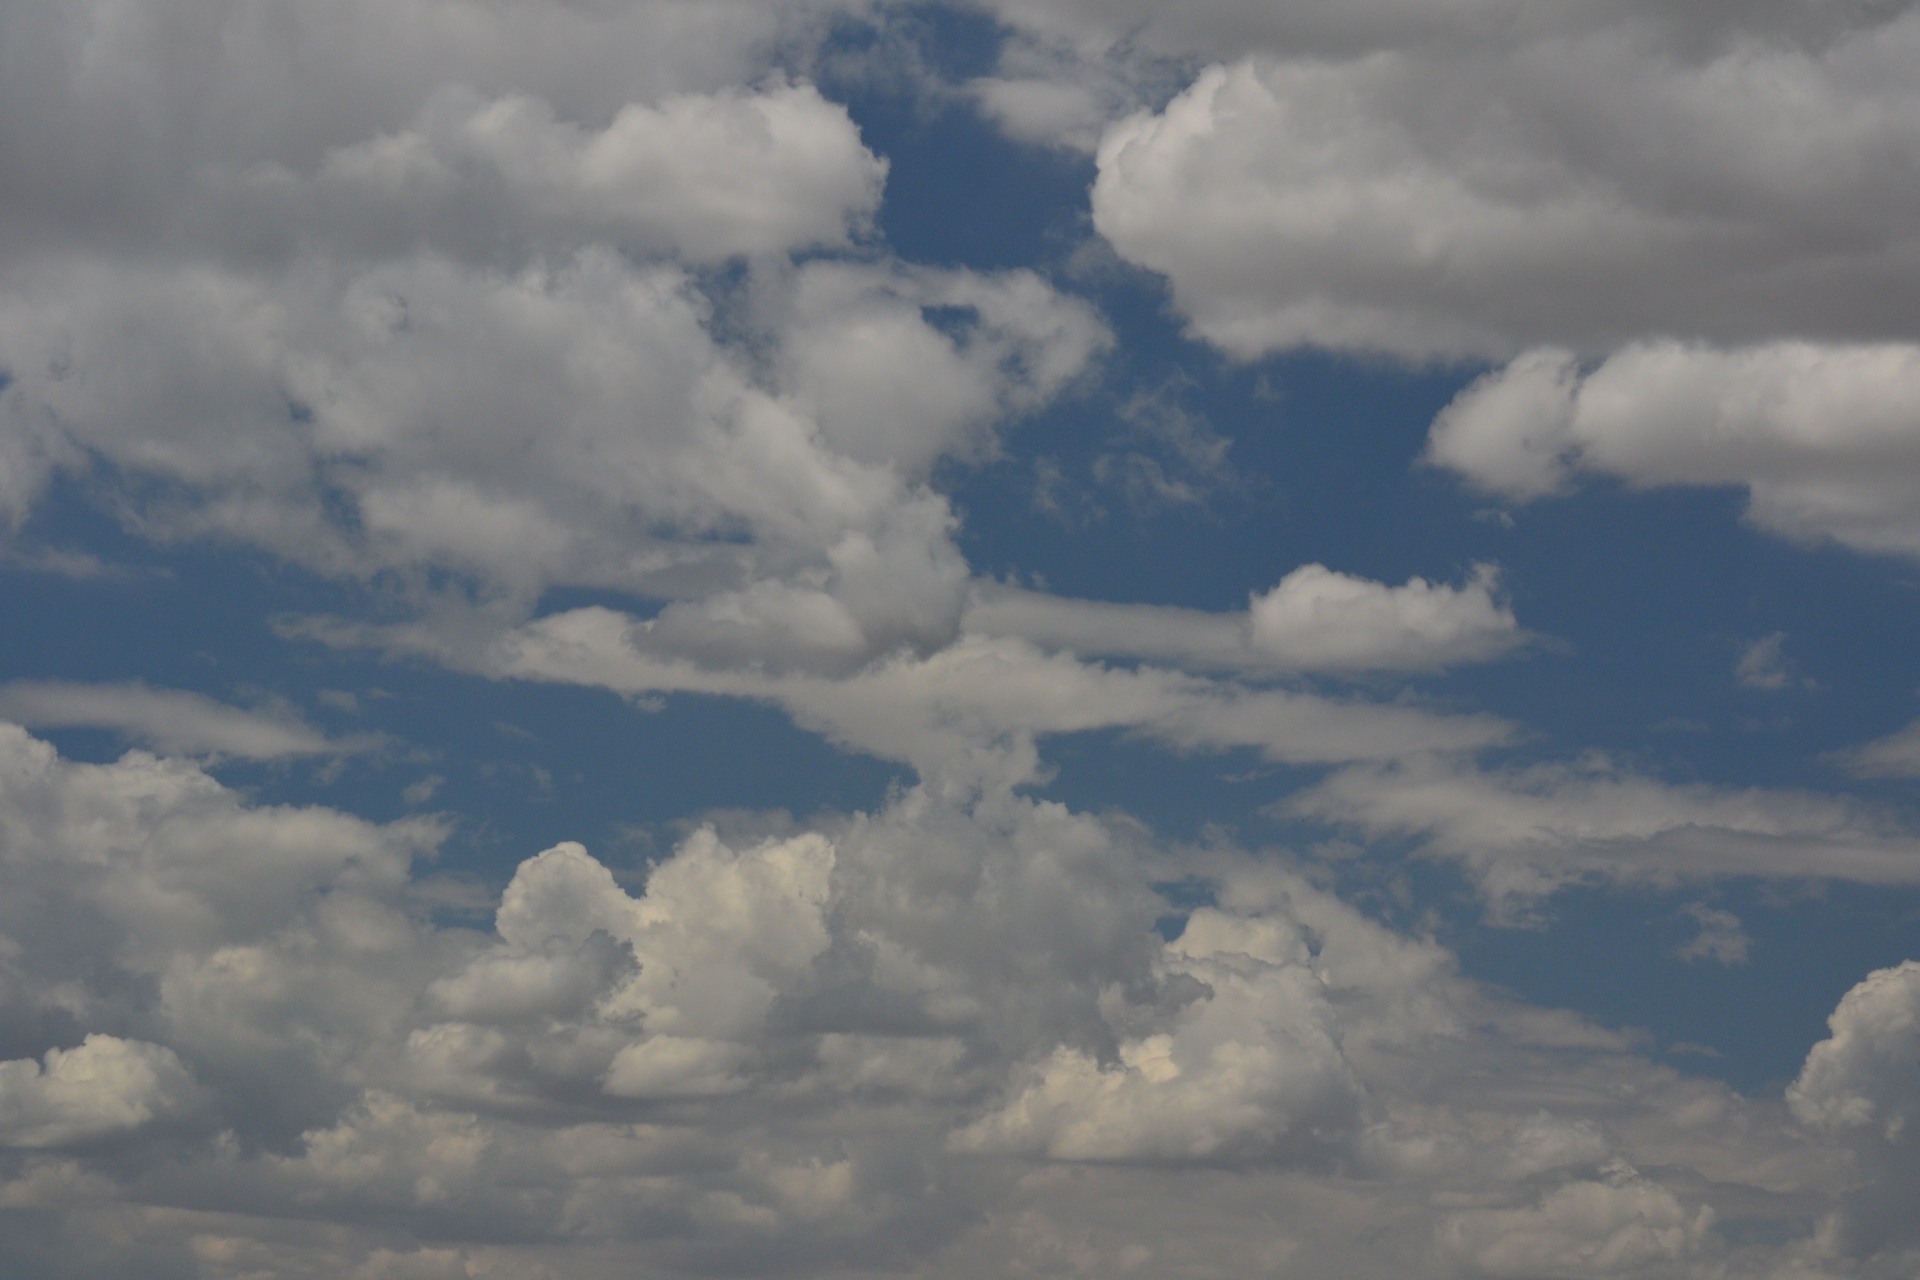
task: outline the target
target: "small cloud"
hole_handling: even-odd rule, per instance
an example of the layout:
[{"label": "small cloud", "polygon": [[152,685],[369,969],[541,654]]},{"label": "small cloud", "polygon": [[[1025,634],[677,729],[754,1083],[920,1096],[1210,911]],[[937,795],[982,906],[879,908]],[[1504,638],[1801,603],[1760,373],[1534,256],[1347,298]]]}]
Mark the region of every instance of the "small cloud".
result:
[{"label": "small cloud", "polygon": [[284,707],[244,710],[189,691],[150,688],[139,682],[93,684],[61,681],[19,681],[0,686],[0,716],[28,728],[90,728],[110,730],[161,753],[264,760],[323,755],[337,756],[373,749],[387,741],[378,734],[331,739]]},{"label": "small cloud", "polygon": [[0,555],[0,565],[27,572],[53,575],[77,581],[104,580],[123,580],[135,576],[130,570],[104,561],[91,553],[51,548],[10,549]]},{"label": "small cloud", "polygon": [[1797,677],[1782,650],[1787,637],[1785,631],[1776,631],[1749,644],[1743,651],[1735,667],[1735,682],[1746,688],[1771,692],[1797,687],[1812,689],[1818,687],[1815,682]]},{"label": "small cloud", "polygon": [[1655,733],[1670,734],[1678,733],[1693,734],[1707,733],[1711,731],[1711,726],[1705,722],[1683,717],[1669,717],[1650,726],[1650,731]]},{"label": "small cloud", "polygon": [[432,800],[445,782],[444,777],[438,774],[431,774],[404,788],[402,794],[405,803],[411,807],[423,806]]},{"label": "small cloud", "polygon": [[1494,524],[1503,529],[1511,529],[1515,527],[1515,522],[1511,513],[1503,509],[1495,508],[1482,508],[1473,512],[1471,518],[1477,521]]},{"label": "small cloud", "polygon": [[1720,1051],[1708,1045],[1686,1041],[1679,1041],[1669,1045],[1667,1052],[1672,1055],[1695,1056],[1713,1059],[1717,1059],[1723,1056]]},{"label": "small cloud", "polygon": [[1684,961],[1707,960],[1726,966],[1742,964],[1747,961],[1751,942],[1739,918],[1732,913],[1709,907],[1701,903],[1693,903],[1684,908],[1683,913],[1698,923],[1699,931],[1696,937],[1672,953]]},{"label": "small cloud", "polygon": [[350,714],[358,714],[360,710],[360,702],[357,695],[349,691],[327,689],[318,691],[316,697],[321,704],[335,710]]},{"label": "small cloud", "polygon": [[1840,752],[1829,758],[1859,775],[1867,777],[1920,777],[1920,720],[1916,720],[1894,733],[1852,749]]}]

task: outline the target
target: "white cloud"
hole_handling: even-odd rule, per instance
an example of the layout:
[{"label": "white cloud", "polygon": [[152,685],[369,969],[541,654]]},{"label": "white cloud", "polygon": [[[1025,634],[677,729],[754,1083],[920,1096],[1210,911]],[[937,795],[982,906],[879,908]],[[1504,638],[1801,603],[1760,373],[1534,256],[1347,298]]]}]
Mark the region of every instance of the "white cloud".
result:
[{"label": "white cloud", "polygon": [[91,1033],[73,1049],[49,1048],[42,1064],[30,1060],[0,1061],[0,1146],[32,1148],[58,1147],[132,1131],[195,1102],[198,1091],[176,1055],[166,1047]]},{"label": "white cloud", "polygon": [[812,86],[776,83],[761,91],[670,95],[657,106],[629,102],[598,132],[558,119],[549,102],[522,94],[487,99],[462,86],[439,89],[408,128],[334,148],[311,175],[278,168],[248,172],[236,199],[254,198],[325,238],[352,237],[346,247],[377,253],[422,243],[480,258],[537,245],[611,243],[634,252],[675,254],[696,262],[843,245],[868,223],[879,202],[886,163],[865,149],[843,107],[825,101]]},{"label": "white cloud", "polygon": [[[403,910],[409,857],[432,842],[419,823],[379,828],[322,810],[251,807],[195,768],[132,756],[111,766],[70,764],[17,732],[3,744],[0,1015],[62,1017],[86,1029],[83,1048],[6,1063],[0,1089],[9,1140],[28,1151],[0,1180],[0,1201],[103,1266],[191,1250],[206,1273],[604,1275],[768,1272],[805,1257],[816,1274],[1012,1274],[1079,1261],[1145,1274],[1162,1265],[1215,1274],[1285,1260],[1308,1274],[1446,1277],[1464,1266],[1501,1274],[1694,1274],[1725,1254],[1708,1209],[1785,1224],[1831,1203],[1834,1161],[1853,1138],[1795,1138],[1769,1105],[1635,1058],[1631,1038],[1480,990],[1437,944],[1382,927],[1270,856],[1161,848],[1143,831],[999,791],[956,803],[915,786],[879,810],[738,848],[698,830],[630,890],[579,846],[560,845],[521,864],[488,931],[440,926]],[[1215,891],[1170,945],[1152,927],[1168,907],[1149,880],[1200,875]],[[1892,1098],[1895,1083],[1821,1093]]]},{"label": "white cloud", "polygon": [[1852,1147],[1857,1161],[1853,1174],[1856,1184],[1843,1203],[1836,1233],[1841,1250],[1857,1256],[1920,1243],[1909,1208],[1912,1182],[1920,1173],[1920,1067],[1920,963],[1908,962],[1872,973],[1844,996],[1828,1021],[1832,1036],[1813,1047],[1786,1096],[1796,1118],[1818,1130],[1836,1135]]},{"label": "white cloud", "polygon": [[[1916,314],[1891,296],[1914,272],[1912,231],[1903,213],[1920,170],[1914,139],[1920,99],[1894,69],[1912,60],[1920,25],[1911,12],[1794,4],[1684,16],[1642,4],[1574,3],[1517,10],[1508,5],[1384,6],[1259,14],[1251,6],[1209,5],[1193,20],[1144,15],[1135,40],[1176,55],[1218,60],[1162,109],[1111,125],[1099,144],[1094,223],[1125,259],[1165,274],[1196,334],[1241,359],[1296,347],[1384,352],[1416,359],[1506,356],[1540,342],[1598,352],[1652,333],[1730,342],[1792,337],[1838,340],[1910,336]],[[1069,21],[1084,33],[1119,10],[1087,5]]]},{"label": "white cloud", "polygon": [[1429,760],[1342,769],[1284,804],[1284,811],[1353,827],[1374,838],[1413,837],[1429,854],[1462,862],[1497,911],[1518,910],[1566,885],[1586,882],[1667,885],[1726,877],[1847,880],[1869,884],[1920,883],[1920,839],[1891,816],[1846,798],[1800,791],[1667,784],[1596,759],[1487,772],[1456,761]]},{"label": "white cloud", "polygon": [[1763,529],[1802,541],[1829,539],[1865,551],[1920,555],[1920,492],[1911,481],[1920,457],[1920,349],[1904,344],[1854,346],[1787,343],[1729,349],[1651,340],[1628,345],[1586,372],[1567,351],[1532,350],[1462,391],[1434,422],[1427,457],[1481,487],[1522,501],[1561,491],[1581,472],[1618,477],[1639,488],[1679,485],[1744,487],[1749,494],[1748,519]]},{"label": "white cloud", "polygon": [[288,710],[248,711],[187,691],[153,689],[139,683],[95,684],[55,681],[17,681],[0,686],[0,716],[29,728],[87,727],[111,729],[165,754],[206,754],[263,760],[361,751],[376,745],[380,739],[368,735],[332,740]]},{"label": "white cloud", "polygon": [[[55,272],[0,295],[0,343],[15,377],[0,393],[0,433],[54,441],[62,457],[85,453],[136,479],[121,507],[135,528],[153,538],[234,537],[328,574],[359,580],[386,569],[412,580],[435,568],[472,578],[484,594],[524,609],[548,585],[604,586],[675,601],[652,626],[656,646],[713,663],[848,667],[900,645],[935,647],[954,634],[966,575],[947,503],[909,475],[946,451],[982,448],[995,417],[1040,403],[1080,370],[1106,338],[1093,314],[1027,274],[910,273],[879,266],[816,264],[762,289],[775,340],[797,343],[791,395],[767,389],[708,332],[710,304],[682,270],[590,248],[546,266],[508,273],[421,255],[351,272],[316,263],[273,277],[198,268],[154,273],[86,266]],[[886,358],[898,375],[946,391],[891,406],[890,437],[863,437],[877,408],[842,390],[861,375],[848,345],[814,352],[803,335],[866,324],[877,307],[909,345]],[[942,333],[918,309],[951,305],[966,313]]]},{"label": "white cloud", "polygon": [[1416,577],[1396,588],[1311,564],[1292,571],[1270,590],[1252,594],[1245,614],[1216,614],[1164,606],[1130,605],[1071,599],[990,584],[977,587],[963,624],[985,635],[1010,635],[1088,655],[1143,657],[1198,668],[1288,671],[1422,670],[1501,657],[1526,641],[1509,607],[1496,600],[1497,570],[1480,565],[1464,586],[1453,587]]}]

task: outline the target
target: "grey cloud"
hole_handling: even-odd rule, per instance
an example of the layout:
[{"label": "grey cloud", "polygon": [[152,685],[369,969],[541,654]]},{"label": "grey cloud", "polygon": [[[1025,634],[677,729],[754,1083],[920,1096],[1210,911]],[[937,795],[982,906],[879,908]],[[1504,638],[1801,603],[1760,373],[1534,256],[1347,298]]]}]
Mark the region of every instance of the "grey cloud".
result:
[{"label": "grey cloud", "polygon": [[[95,1039],[0,1071],[0,1107],[21,1157],[0,1173],[0,1200],[57,1239],[92,1238],[103,1260],[195,1251],[203,1274],[350,1275],[567,1275],[765,1273],[802,1262],[812,1274],[1006,1274],[1080,1260],[1217,1273],[1283,1260],[1309,1277],[1501,1273],[1706,1275],[1727,1253],[1707,1211],[1727,1199],[1789,1219],[1828,1204],[1836,1146],[1795,1140],[1766,1106],[1635,1058],[1630,1038],[1496,996],[1460,978],[1446,950],[1373,922],[1272,857],[1159,849],[1144,832],[999,790],[956,803],[920,786],[871,813],[736,848],[696,831],[630,892],[580,846],[560,845],[521,864],[488,930],[444,928],[404,911],[408,858],[432,840],[418,823],[380,828],[321,810],[251,808],[193,767],[131,758],[107,767],[70,764],[16,732],[5,752],[5,1008],[56,1001]],[[1166,873],[1202,875],[1216,892],[1169,945],[1151,927],[1166,905],[1147,880]],[[206,1094],[191,1115],[171,1106],[190,1074]]]},{"label": "grey cloud", "polygon": [[1834,758],[1859,775],[1870,777],[1920,777],[1920,721],[1916,721],[1889,735],[1839,753]]},{"label": "grey cloud", "polygon": [[1283,803],[1284,811],[1353,827],[1373,837],[1410,836],[1421,839],[1428,854],[1462,862],[1497,912],[1525,912],[1534,901],[1570,884],[1586,882],[1668,885],[1727,877],[1846,880],[1868,884],[1910,884],[1920,881],[1920,838],[1893,816],[1847,798],[1800,791],[1667,784],[1598,759],[1487,772],[1456,760],[1416,760],[1392,766],[1351,766]]},{"label": "grey cloud", "polygon": [[318,755],[335,755],[372,749],[383,740],[371,734],[333,740],[287,710],[250,711],[186,691],[154,689],[140,683],[96,684],[54,681],[17,681],[0,686],[0,716],[28,728],[86,727],[111,729],[163,753],[206,754],[265,760]]},{"label": "grey cloud", "polygon": [[43,1064],[29,1060],[0,1062],[0,1146],[32,1148],[59,1147],[134,1130],[194,1103],[198,1090],[175,1054],[163,1046],[90,1033],[77,1048],[47,1050]]},{"label": "grey cloud", "polygon": [[1197,334],[1241,359],[1298,346],[1385,352],[1416,359],[1502,357],[1542,341],[1598,352],[1653,333],[1734,343],[1793,337],[1840,341],[1911,336],[1917,316],[1885,286],[1911,276],[1915,256],[1906,217],[1920,168],[1913,142],[1920,106],[1894,68],[1910,62],[1920,26],[1911,13],[1780,6],[1831,28],[1810,42],[1770,29],[1769,16],[1718,11],[1718,31],[1699,43],[1643,7],[1568,4],[1515,11],[1494,6],[1387,8],[1377,37],[1350,51],[1316,54],[1279,40],[1272,56],[1247,56],[1241,43],[1163,109],[1114,123],[1101,138],[1094,223],[1125,259],[1165,274]]}]

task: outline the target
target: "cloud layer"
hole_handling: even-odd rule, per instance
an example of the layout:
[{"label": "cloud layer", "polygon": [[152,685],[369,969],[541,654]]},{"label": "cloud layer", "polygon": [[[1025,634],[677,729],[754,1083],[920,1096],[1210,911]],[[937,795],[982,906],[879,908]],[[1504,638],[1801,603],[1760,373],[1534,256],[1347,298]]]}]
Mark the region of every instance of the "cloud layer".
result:
[{"label": "cloud layer", "polygon": [[[196,769],[134,754],[113,765],[74,765],[15,729],[0,737],[6,899],[5,1025],[54,1042],[31,1058],[0,1062],[1,1195],[70,1246],[54,1274],[91,1275],[89,1236],[206,1274],[611,1275],[640,1261],[662,1275],[804,1267],[812,1274],[972,1274],[1055,1267],[1062,1251],[1103,1265],[1233,1270],[1286,1256],[1307,1274],[1700,1275],[1742,1264],[1742,1248],[1717,1232],[1717,1202],[1780,1217],[1865,1211],[1826,1194],[1861,1125],[1886,1134],[1913,1063],[1898,1052],[1897,972],[1876,975],[1846,999],[1790,1099],[1798,1117],[1636,1058],[1631,1038],[1477,989],[1439,946],[1383,928],[1273,859],[1151,849],[1136,831],[1002,793],[957,806],[917,787],[879,811],[752,842],[698,829],[631,888],[576,844],[525,860],[479,928],[435,925],[410,897],[438,832],[421,824],[378,827],[322,810],[251,808]],[[1178,866],[1213,887],[1169,943],[1152,925],[1169,907],[1148,882]],[[1791,1249],[1776,1262],[1817,1267],[1885,1246],[1845,1232]],[[1228,1171],[1270,1208],[1254,1236],[1236,1198],[1189,1197]],[[1223,1229],[1195,1236],[1188,1202]],[[1349,1231],[1356,1214],[1387,1230]]]}]

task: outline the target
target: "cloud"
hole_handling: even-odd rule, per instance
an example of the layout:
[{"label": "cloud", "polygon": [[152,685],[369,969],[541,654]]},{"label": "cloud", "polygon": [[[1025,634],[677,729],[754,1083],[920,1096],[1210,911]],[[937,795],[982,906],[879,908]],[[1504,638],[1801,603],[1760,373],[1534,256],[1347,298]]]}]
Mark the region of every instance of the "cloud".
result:
[{"label": "cloud", "polygon": [[[661,1274],[768,1273],[803,1259],[816,1274],[1010,1274],[1074,1257],[1220,1273],[1286,1254],[1311,1274],[1619,1274],[1715,1258],[1717,1205],[1782,1224],[1824,1203],[1852,1137],[1794,1137],[1777,1109],[1635,1057],[1632,1038],[1477,988],[1441,946],[1372,921],[1272,856],[1160,847],[1145,830],[1003,792],[953,800],[919,785],[879,809],[739,846],[699,828],[630,888],[579,845],[557,845],[518,866],[487,929],[448,927],[405,909],[409,863],[437,838],[430,824],[371,825],[327,810],[252,806],[193,766],[132,755],[112,765],[75,765],[16,730],[0,735],[1,1009],[9,1029],[65,1021],[73,1045],[0,1065],[0,1134],[22,1151],[0,1180],[0,1201],[78,1257],[198,1257],[288,1275],[629,1274],[639,1258]],[[1149,882],[1166,874],[1201,877],[1213,892],[1170,943],[1153,926],[1170,908]],[[1874,1069],[1823,1075],[1811,1065],[1795,1098],[1894,1097]],[[1865,1021],[1849,996],[1835,1030]]]},{"label": "cloud", "polygon": [[[1127,44],[1214,63],[1162,108],[1139,112],[1109,125],[1098,146],[1094,225],[1126,260],[1166,275],[1194,333],[1240,359],[1301,347],[1387,353],[1412,359],[1504,358],[1543,342],[1595,353],[1656,333],[1731,344],[1789,338],[1840,341],[1910,336],[1916,315],[1882,284],[1910,279],[1915,260],[1904,208],[1920,166],[1913,140],[1920,99],[1891,76],[1920,40],[1920,22],[1908,10],[1792,4],[1682,16],[1643,5],[1591,3],[1514,11],[1498,4],[1362,6],[1350,17],[1318,5],[1276,16],[1225,3],[1183,20],[1143,13]],[[1121,7],[1054,6],[1055,44],[1109,68]],[[1085,130],[1085,109],[1054,112],[1067,136]],[[1034,31],[1051,24],[1007,9],[1010,19]]]},{"label": "cloud", "polygon": [[[1042,651],[1021,640],[968,636],[926,657],[902,654],[852,674],[833,678],[802,673],[772,675],[708,670],[648,653],[645,633],[631,616],[597,607],[550,615],[506,634],[472,662],[487,675],[603,687],[627,694],[691,690],[752,698],[782,706],[801,725],[848,747],[911,764],[928,780],[963,789],[1012,786],[1040,777],[1035,741],[1045,735],[1127,728],[1182,749],[1258,748],[1270,759],[1297,762],[1397,759],[1414,752],[1471,750],[1507,740],[1512,727],[1492,717],[1442,714],[1413,707],[1248,686],[1150,667],[1125,671]],[[315,622],[307,633],[340,644],[369,644],[403,652],[415,645],[445,660],[447,644],[427,631],[345,627]]]},{"label": "cloud", "polygon": [[1370,670],[1419,670],[1497,658],[1526,641],[1509,607],[1496,601],[1497,570],[1483,564],[1461,588],[1431,583],[1417,577],[1396,588],[1311,564],[1292,571],[1270,590],[1252,594],[1245,614],[1216,614],[1178,608],[1078,600],[990,585],[976,588],[963,625],[982,634],[1012,635],[1082,654],[1149,658],[1201,669],[1356,672]]},{"label": "cloud", "polygon": [[198,1091],[174,1052],[161,1046],[90,1033],[77,1048],[47,1050],[43,1065],[30,1060],[0,1061],[0,1146],[37,1149],[60,1147],[131,1131],[193,1103]]},{"label": "cloud", "polygon": [[701,263],[844,244],[867,225],[878,205],[887,164],[865,149],[844,108],[826,101],[812,86],[774,83],[760,91],[670,95],[656,106],[629,102],[598,132],[558,119],[550,102],[522,94],[488,99],[457,85],[436,90],[409,127],[331,149],[315,172],[303,174],[278,166],[247,173],[235,200],[257,200],[324,238],[347,238],[345,248],[378,254],[426,244],[471,257],[492,257],[504,246],[609,243],[639,254],[671,254]]},{"label": "cloud", "polygon": [[[120,509],[136,530],[158,540],[232,537],[331,576],[358,580],[388,569],[415,583],[430,570],[460,575],[483,595],[524,610],[549,585],[608,587],[671,602],[654,625],[658,646],[713,662],[846,667],[900,645],[937,646],[953,634],[966,575],[947,502],[904,474],[950,448],[979,448],[995,416],[1038,403],[1061,388],[1105,341],[1092,313],[1022,272],[989,277],[822,263],[793,272],[794,312],[766,290],[778,342],[883,310],[885,331],[908,344],[885,359],[900,376],[948,391],[892,406],[891,437],[835,446],[873,415],[831,388],[859,375],[849,345],[794,355],[792,395],[765,388],[708,331],[711,304],[682,269],[590,249],[520,272],[472,269],[430,254],[345,272],[323,264],[273,277],[198,268],[156,272],[78,266],[0,295],[0,340],[15,373],[0,395],[0,433],[48,441],[46,457],[91,457],[130,481]],[[962,313],[940,330],[921,311],[950,304]]]},{"label": "cloud", "polygon": [[335,755],[370,749],[382,740],[372,734],[332,740],[287,710],[247,711],[186,691],[153,689],[141,683],[95,684],[56,681],[17,681],[0,686],[0,716],[29,728],[105,728],[166,754],[211,755],[263,760],[316,755]]},{"label": "cloud", "polygon": [[1693,903],[1682,909],[1683,913],[1693,919],[1698,927],[1697,936],[1674,951],[1676,957],[1689,962],[1704,959],[1726,966],[1746,963],[1751,942],[1740,919],[1732,913],[1709,907],[1702,903]]},{"label": "cloud", "polygon": [[1837,753],[1835,759],[1857,774],[1868,777],[1920,777],[1920,721],[1916,721],[1891,734],[1859,746]]},{"label": "cloud", "polygon": [[1843,1251],[1858,1256],[1897,1246],[1920,1244],[1906,1205],[1906,1191],[1920,1172],[1920,1145],[1913,1128],[1920,1112],[1920,963],[1910,962],[1873,972],[1844,996],[1828,1021],[1832,1036],[1813,1047],[1785,1097],[1795,1116],[1811,1128],[1841,1136],[1855,1151],[1857,1183],[1842,1206],[1838,1234]]},{"label": "cloud", "polygon": [[1728,877],[1847,880],[1867,884],[1911,884],[1920,879],[1920,839],[1893,817],[1843,797],[1796,791],[1667,784],[1597,758],[1487,772],[1456,761],[1430,760],[1343,769],[1282,804],[1283,811],[1351,827],[1373,838],[1415,838],[1429,855],[1462,862],[1497,911],[1518,910],[1566,885],[1585,883],[1672,885]]},{"label": "cloud", "polygon": [[925,484],[936,461],[991,457],[1003,426],[1063,393],[1111,341],[1096,313],[1031,273],[917,269],[890,260],[869,241],[886,171],[846,111],[808,83],[769,72],[777,51],[799,63],[842,5],[739,3],[608,12],[526,3],[457,21],[410,1],[360,15],[302,2],[268,24],[199,0],[177,0],[164,33],[141,17],[99,28],[79,0],[5,21],[9,91],[0,150],[10,262],[0,302],[0,526],[21,530],[57,477],[88,477],[86,491],[133,533],[158,543],[233,540],[350,584],[381,582],[426,613],[477,598],[512,622],[555,585],[616,590],[655,604],[654,644],[711,664],[843,671],[902,646],[926,651],[953,638],[967,576],[948,503]]},{"label": "cloud", "polygon": [[1746,688],[1772,692],[1787,688],[1795,683],[1782,649],[1787,635],[1783,632],[1774,632],[1751,643],[1744,648],[1735,667],[1735,681]]},{"label": "cloud", "polygon": [[1719,348],[1664,340],[1629,344],[1589,370],[1565,350],[1531,350],[1462,391],[1433,424],[1427,457],[1483,488],[1522,502],[1564,491],[1582,473],[1617,477],[1636,487],[1737,486],[1748,491],[1747,519],[1762,529],[1800,541],[1830,540],[1863,551],[1920,555],[1920,494],[1909,481],[1920,440],[1920,349],[1905,344],[1825,345],[1802,342]]}]

